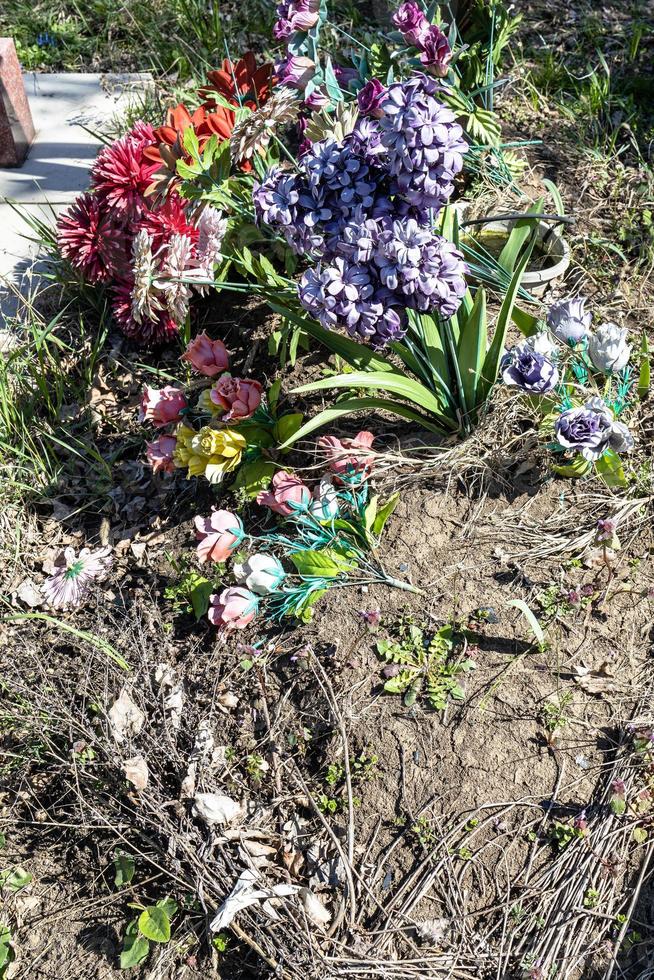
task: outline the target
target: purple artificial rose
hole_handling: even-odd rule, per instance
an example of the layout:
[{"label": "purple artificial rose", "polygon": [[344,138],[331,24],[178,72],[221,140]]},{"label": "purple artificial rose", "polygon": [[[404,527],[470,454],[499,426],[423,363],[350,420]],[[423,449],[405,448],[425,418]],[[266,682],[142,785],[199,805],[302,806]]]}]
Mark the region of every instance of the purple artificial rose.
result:
[{"label": "purple artificial rose", "polygon": [[593,314],[584,310],[586,299],[581,298],[562,300],[550,307],[547,316],[547,325],[554,335],[563,342],[574,346],[586,338],[589,332]]},{"label": "purple artificial rose", "polygon": [[357,71],[355,69],[344,66],[334,62],[332,67],[333,67],[334,74],[339,85],[342,89],[346,89],[352,81],[356,80],[359,76]]},{"label": "purple artificial rose", "polygon": [[452,52],[446,35],[436,26],[432,25],[423,37],[421,44],[422,52],[419,58],[428,72],[437,77],[443,77],[447,75],[452,57]]},{"label": "purple artificial rose", "polygon": [[404,39],[407,43],[420,48],[422,47],[422,41],[430,26],[428,21],[419,5],[410,0],[401,5],[393,16],[392,20],[394,24],[402,34]]},{"label": "purple artificial rose", "polygon": [[316,70],[315,62],[310,58],[303,56],[293,56],[291,55],[284,60],[275,64],[275,73],[277,77],[279,85],[285,85],[299,90],[303,90],[314,75]]},{"label": "purple artificial rose", "polygon": [[381,101],[387,90],[378,78],[371,78],[357,94],[357,99],[360,115],[366,117],[380,118],[384,115],[381,106]]},{"label": "purple artificial rose", "polygon": [[273,27],[273,35],[278,40],[285,40],[296,32],[305,32],[311,29],[317,23],[319,16],[319,0],[281,0],[276,9],[277,20]]},{"label": "purple artificial rose", "polygon": [[319,110],[331,104],[331,100],[325,91],[320,88],[314,88],[310,94],[305,97],[304,104],[311,110]]},{"label": "purple artificial rose", "polygon": [[555,434],[558,442],[565,448],[578,452],[588,461],[594,462],[609,448],[617,453],[626,452],[633,448],[634,441],[628,429],[624,423],[614,421],[612,412],[600,397],[594,397],[585,402],[584,406],[567,410],[560,415],[555,424]]},{"label": "purple artificial rose", "polygon": [[517,387],[529,393],[541,395],[551,391],[559,382],[559,373],[557,367],[546,354],[535,349],[528,339],[523,341],[503,356],[500,367],[504,382],[508,385]]}]

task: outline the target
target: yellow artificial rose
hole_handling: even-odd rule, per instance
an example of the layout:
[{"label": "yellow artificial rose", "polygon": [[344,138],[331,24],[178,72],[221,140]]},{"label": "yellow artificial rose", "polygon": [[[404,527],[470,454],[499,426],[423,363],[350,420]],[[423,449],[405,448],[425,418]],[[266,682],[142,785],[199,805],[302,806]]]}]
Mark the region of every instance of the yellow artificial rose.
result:
[{"label": "yellow artificial rose", "polygon": [[185,426],[181,437],[178,433],[178,444],[175,454],[175,459],[179,466],[188,467],[188,478],[204,475],[210,483],[220,483],[225,474],[236,468],[240,463],[242,453],[247,444],[245,438],[235,430],[227,429],[215,429],[205,425],[197,432]]},{"label": "yellow artificial rose", "polygon": [[182,423],[178,426],[175,434],[177,441],[175,449],[173,453],[173,459],[177,468],[187,468],[190,456],[190,444],[192,439],[196,434],[194,429]]},{"label": "yellow artificial rose", "polygon": [[198,398],[197,407],[205,413],[213,415],[214,417],[220,415],[224,412],[223,408],[212,401],[210,395],[211,389],[204,389]]}]

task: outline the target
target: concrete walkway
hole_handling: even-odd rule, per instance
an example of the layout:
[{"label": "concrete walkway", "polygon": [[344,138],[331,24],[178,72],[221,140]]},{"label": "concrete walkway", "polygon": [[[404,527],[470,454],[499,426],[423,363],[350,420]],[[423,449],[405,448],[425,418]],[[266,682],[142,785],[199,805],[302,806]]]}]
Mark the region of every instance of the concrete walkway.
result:
[{"label": "concrete walkway", "polygon": [[28,73],[23,77],[37,136],[25,162],[20,168],[0,169],[0,328],[6,319],[13,318],[20,306],[19,293],[27,294],[38,280],[39,245],[29,240],[35,234],[18,211],[53,226],[58,212],[66,208],[88,185],[88,172],[102,142],[93,134],[111,131],[114,119],[121,117],[129,106],[138,106],[153,85],[149,73],[121,75],[103,74],[48,74]]}]

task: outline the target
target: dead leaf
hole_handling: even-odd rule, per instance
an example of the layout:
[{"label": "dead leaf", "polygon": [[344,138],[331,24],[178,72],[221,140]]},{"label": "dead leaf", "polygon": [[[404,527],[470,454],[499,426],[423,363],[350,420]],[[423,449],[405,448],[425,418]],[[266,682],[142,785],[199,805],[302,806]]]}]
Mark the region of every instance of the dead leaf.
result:
[{"label": "dead leaf", "polygon": [[614,693],[624,690],[624,686],[620,681],[605,674],[597,672],[593,672],[583,676],[575,678],[579,687],[587,693],[593,695],[598,695]]},{"label": "dead leaf", "polygon": [[42,594],[35,584],[31,580],[27,579],[21,583],[16,592],[16,596],[19,601],[31,608],[36,608],[43,605],[44,599]]},{"label": "dead leaf", "polygon": [[120,744],[128,738],[138,735],[143,727],[145,720],[145,716],[132,699],[124,687],[119,696],[110,709],[108,716],[115,740]]},{"label": "dead leaf", "polygon": [[124,761],[123,766],[123,770],[128,781],[138,790],[143,790],[148,784],[149,773],[146,760],[141,756],[136,756]]},{"label": "dead leaf", "polygon": [[249,869],[241,873],[232,890],[219,909],[217,914],[210,924],[210,931],[218,932],[229,927],[237,914],[242,910],[260,902],[265,912],[273,919],[280,919],[270,900],[296,894],[300,890],[298,885],[281,884],[265,888],[255,886],[259,879],[258,873]]},{"label": "dead leaf", "polygon": [[145,554],[147,546],[146,542],[132,542],[130,548],[131,552],[137,560],[137,561],[141,562]]}]

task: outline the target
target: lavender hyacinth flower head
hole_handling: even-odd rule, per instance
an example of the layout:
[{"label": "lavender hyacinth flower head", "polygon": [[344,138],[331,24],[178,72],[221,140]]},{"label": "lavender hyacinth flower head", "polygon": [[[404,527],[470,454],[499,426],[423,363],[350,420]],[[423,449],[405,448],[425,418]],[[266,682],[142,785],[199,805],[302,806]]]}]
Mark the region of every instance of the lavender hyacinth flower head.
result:
[{"label": "lavender hyacinth flower head", "polygon": [[595,462],[609,447],[618,453],[629,451],[635,445],[632,436],[624,423],[614,421],[612,412],[600,397],[594,397],[586,401],[584,406],[567,410],[560,415],[555,424],[555,434],[558,442],[565,448],[578,452],[588,461]]},{"label": "lavender hyacinth flower head", "polygon": [[363,117],[381,118],[383,111],[381,104],[382,99],[386,92],[386,88],[378,78],[370,78],[357,94],[357,102],[360,114]]},{"label": "lavender hyacinth flower head", "polygon": [[423,37],[428,30],[430,25],[420,6],[412,0],[408,0],[408,2],[402,3],[392,18],[393,24],[402,34],[405,41],[409,44],[418,47]]},{"label": "lavender hyacinth flower head", "polygon": [[586,300],[582,297],[574,299],[562,300],[550,307],[547,316],[547,325],[554,335],[560,340],[573,346],[581,342],[588,335],[592,319],[592,314],[584,309]]},{"label": "lavender hyacinth flower head", "polygon": [[559,379],[558,369],[548,355],[537,349],[531,338],[527,338],[505,354],[501,361],[500,368],[504,382],[510,386],[515,386],[526,392],[541,395],[552,391],[558,383]]},{"label": "lavender hyacinth flower head", "polygon": [[379,121],[383,132],[382,141],[387,150],[389,171],[396,181],[397,192],[409,203],[418,207],[438,209],[446,204],[452,192],[454,176],[463,169],[463,156],[468,150],[461,126],[456,122],[454,112],[434,98],[440,85],[422,73],[416,73],[408,79],[390,86],[381,104],[385,116]]}]

